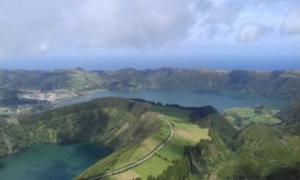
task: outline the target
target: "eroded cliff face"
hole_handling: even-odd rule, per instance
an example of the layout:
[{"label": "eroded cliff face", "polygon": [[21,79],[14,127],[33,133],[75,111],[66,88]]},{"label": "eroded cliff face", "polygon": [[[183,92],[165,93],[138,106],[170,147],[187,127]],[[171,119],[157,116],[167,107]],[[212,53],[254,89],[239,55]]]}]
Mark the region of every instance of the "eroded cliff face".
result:
[{"label": "eroded cliff face", "polygon": [[0,156],[6,156],[17,151],[37,144],[54,143],[90,142],[99,143],[103,144],[113,149],[117,149],[122,147],[131,143],[136,143],[142,140],[160,128],[161,125],[151,113],[147,113],[149,104],[117,98],[104,98],[104,99],[92,101],[88,103],[84,103],[72,106],[50,111],[35,115],[20,117],[14,122],[10,120],[2,120],[0,128]]}]

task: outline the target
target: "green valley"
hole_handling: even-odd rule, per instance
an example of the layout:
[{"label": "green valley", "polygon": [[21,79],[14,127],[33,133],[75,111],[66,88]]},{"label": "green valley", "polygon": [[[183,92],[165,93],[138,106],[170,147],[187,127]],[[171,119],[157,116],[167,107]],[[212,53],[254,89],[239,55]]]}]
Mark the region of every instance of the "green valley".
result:
[{"label": "green valley", "polygon": [[[6,87],[0,89],[0,101],[1,105],[0,118],[0,157],[6,157],[34,146],[46,144],[58,144],[91,143],[105,146],[113,152],[92,165],[74,178],[79,179],[143,179],[147,180],[186,179],[273,179],[287,174],[292,177],[298,177],[300,157],[299,116],[299,103],[296,102],[281,110],[271,108],[266,106],[248,107],[239,107],[228,109],[221,113],[211,106],[197,107],[185,107],[175,104],[168,104],[158,103],[136,98],[105,97],[87,102],[83,100],[54,108],[54,104],[60,99],[66,100],[93,90],[123,90],[132,92],[143,89],[159,89],[179,87],[178,83],[187,88],[194,85],[196,89],[189,92],[196,93],[193,97],[197,98],[208,89],[232,89],[236,92],[250,92],[287,99],[292,98],[283,90],[268,92],[268,89],[260,88],[259,92],[253,87],[270,80],[276,84],[284,78],[286,83],[282,85],[283,89],[297,90],[298,86],[292,83],[290,78],[298,80],[298,74],[294,72],[282,72],[273,74],[243,71],[222,72],[216,71],[195,71],[171,69],[148,71],[140,71],[132,69],[127,69],[116,72],[90,72],[79,69],[69,71],[42,72],[14,71],[2,72],[10,81],[2,79],[1,84]],[[211,94],[216,100],[222,98],[229,98],[234,99],[236,103],[241,103],[245,97],[224,94],[220,92]],[[164,79],[155,79],[168,71],[170,76],[163,75]],[[46,83],[40,83],[34,87],[34,81],[41,81]],[[30,89],[27,84],[17,83],[21,80],[30,84]],[[169,97],[180,96],[180,91]],[[168,91],[161,91],[162,95]]]},{"label": "green valley", "polygon": [[[0,152],[2,157],[35,145],[52,143],[64,144],[78,142],[86,142],[102,144],[112,149],[113,153],[91,166],[75,179],[174,179],[244,179],[265,179],[297,168],[300,161],[300,136],[283,131],[286,127],[290,127],[294,121],[286,121],[284,117],[292,113],[286,113],[287,109],[278,112],[262,106],[254,108],[238,108],[226,111],[223,116],[210,106],[197,108],[191,107],[184,107],[177,105],[164,105],[140,99],[129,99],[109,97],[60,108],[36,114],[15,116],[15,119],[7,118],[1,121]],[[294,106],[293,112],[298,112],[298,106]],[[282,167],[286,169],[281,172]]]},{"label": "green valley", "polygon": [[138,161],[151,153],[155,151],[151,156],[138,165],[123,172],[106,178],[119,179],[124,177],[133,178],[141,177],[146,178],[151,175],[159,175],[177,160],[181,159],[184,153],[184,147],[190,145],[195,145],[200,139],[209,139],[207,128],[201,128],[197,125],[189,121],[189,115],[199,109],[165,106],[142,100],[134,100],[118,98],[104,98],[102,99],[49,111],[40,114],[32,115],[22,115],[18,117],[13,121],[8,119],[2,121],[0,143],[1,143],[0,150],[1,156],[6,156],[31,146],[48,143],[57,143],[90,142],[103,144],[114,150],[114,153],[87,169],[78,179],[87,179],[120,169]]},{"label": "green valley", "polygon": [[0,0],[0,180],[300,180],[300,0],[114,0]]}]

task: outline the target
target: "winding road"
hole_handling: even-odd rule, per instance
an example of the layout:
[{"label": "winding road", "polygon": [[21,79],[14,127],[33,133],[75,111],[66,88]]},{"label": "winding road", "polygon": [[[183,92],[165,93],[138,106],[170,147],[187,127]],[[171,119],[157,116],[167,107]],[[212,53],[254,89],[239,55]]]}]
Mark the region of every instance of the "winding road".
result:
[{"label": "winding road", "polygon": [[170,136],[165,140],[163,142],[147,155],[141,159],[137,161],[127,165],[125,167],[111,171],[108,172],[102,175],[92,177],[91,179],[95,180],[97,179],[101,179],[105,177],[119,174],[129,170],[142,164],[146,161],[150,159],[151,158],[163,148],[173,139],[175,133],[174,132],[174,128],[170,123],[168,120],[165,120],[170,129]]}]

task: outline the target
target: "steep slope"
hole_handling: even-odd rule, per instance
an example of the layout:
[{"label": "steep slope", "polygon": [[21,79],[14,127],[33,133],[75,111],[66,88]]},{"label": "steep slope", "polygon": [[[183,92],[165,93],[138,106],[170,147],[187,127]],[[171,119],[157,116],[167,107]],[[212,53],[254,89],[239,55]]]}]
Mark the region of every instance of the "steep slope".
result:
[{"label": "steep slope", "polygon": [[290,105],[285,108],[283,108],[279,113],[278,111],[277,116],[282,122],[280,126],[283,130],[284,131],[289,132],[296,135],[300,135],[300,101],[295,101]]},{"label": "steep slope", "polygon": [[104,144],[114,149],[117,149],[131,143],[137,143],[157,130],[158,130],[161,125],[160,121],[155,119],[141,118],[142,114],[146,112],[149,105],[144,103],[137,103],[133,101],[128,101],[124,99],[114,98],[104,98],[104,99],[92,101],[88,103],[84,103],[72,106],[50,111],[40,114],[30,116],[20,117],[14,121],[8,120],[1,122],[0,131],[0,155],[4,156],[35,144],[48,143],[90,142],[94,142]]},{"label": "steep slope", "polygon": [[240,159],[245,160],[250,160],[254,163],[252,167],[256,169],[257,173],[262,177],[266,177],[275,171],[280,168],[287,167],[293,167],[296,163],[300,162],[300,156],[299,158],[300,148],[300,137],[296,136],[292,136],[284,133],[277,129],[269,126],[263,125],[252,125],[247,128],[240,134],[238,139],[239,145],[238,154]]},{"label": "steep slope", "polygon": [[[233,150],[224,143],[221,138],[216,135],[212,136],[212,141],[202,141],[195,146],[186,149],[186,154],[188,161],[184,168],[187,168],[190,173],[186,178],[197,177],[194,179],[207,179],[211,180],[218,179],[218,180],[227,179],[237,180],[244,179],[251,179],[255,180],[262,179],[283,179],[292,180],[300,178],[299,168],[300,156],[299,158],[300,149],[300,136],[291,136],[283,134],[277,129],[264,125],[252,125],[247,128],[237,137],[236,142],[237,145],[235,150]],[[166,177],[171,177],[174,171],[170,170],[157,177],[156,179],[166,179]],[[175,164],[174,167],[169,169],[177,169]]]},{"label": "steep slope", "polygon": [[[123,169],[127,169],[104,179],[121,179],[146,178],[159,180],[179,178],[184,179],[252,179],[275,179],[281,177],[286,177],[290,179],[299,179],[300,145],[300,137],[297,130],[299,107],[296,103],[280,111],[277,116],[282,119],[282,124],[272,126],[253,121],[239,130],[233,127],[231,123],[213,108],[209,106],[200,108],[184,107],[177,105],[164,105],[137,99],[109,98],[104,98],[92,101],[28,116],[5,118],[1,120],[0,133],[0,155],[5,156],[28,147],[39,144],[50,143],[90,142],[103,144],[115,151],[111,155],[87,169],[77,179],[90,179]],[[257,113],[265,114],[266,108],[258,108]],[[140,161],[144,160],[137,166],[129,166]]]},{"label": "steep slope", "polygon": [[[150,136],[144,139],[141,143],[126,147],[120,151],[118,151],[92,166],[79,176],[78,179],[91,179],[104,176],[107,179],[121,179],[119,180],[128,179],[141,178],[145,179],[149,176],[156,176],[160,174],[169,167],[173,165],[175,161],[180,160],[184,155],[184,147],[190,145],[195,145],[199,140],[210,139],[208,135],[208,128],[201,128],[195,124],[189,121],[190,117],[189,116],[197,110],[202,110],[206,108],[187,108],[176,105],[167,105],[165,106],[149,102],[153,105],[148,113],[151,113],[153,118],[159,119],[163,124],[160,129],[160,130],[154,133]],[[143,161],[137,166],[131,167],[131,165],[144,159],[150,155],[152,156],[145,161]],[[111,174],[115,172],[120,172],[111,176],[106,176],[107,174]],[[136,101],[143,102],[147,102],[147,101],[136,99]],[[161,146],[165,141],[169,142],[162,147]],[[161,147],[158,151],[155,151],[157,147]],[[170,125],[172,126],[173,130],[170,130]],[[124,169],[127,171],[120,171]],[[170,140],[169,137],[173,137]]]},{"label": "steep slope", "polygon": [[[297,114],[299,113],[298,106],[294,104],[284,109],[279,113],[282,118],[283,123],[279,125],[268,125],[263,122],[253,121],[238,131],[234,129],[230,123],[220,115],[215,115],[204,118],[208,121],[210,140],[201,140],[197,145],[188,147],[185,150],[186,157],[166,170],[160,175],[156,177],[151,177],[151,179],[159,180],[168,179],[174,179],[174,175],[183,179],[191,179],[226,180],[239,180],[243,179],[256,180],[268,180],[279,179],[294,180],[300,178],[300,136],[297,130],[298,126],[298,118]],[[179,171],[180,168],[185,171]]]},{"label": "steep slope", "polygon": [[87,169],[78,179],[89,179],[114,172],[118,173],[106,176],[109,179],[121,179],[146,178],[151,175],[159,175],[176,161],[180,160],[184,155],[185,146],[192,146],[204,139],[210,139],[207,127],[201,128],[196,124],[191,122],[190,118],[196,115],[200,117],[205,118],[218,111],[211,107],[195,108],[187,108],[176,105],[164,105],[139,99],[107,98],[103,98],[88,102],[27,116],[11,117],[5,118],[1,120],[0,133],[0,156],[7,156],[10,154],[35,145],[51,143],[62,143],[87,142],[103,144],[115,151],[111,155]]}]

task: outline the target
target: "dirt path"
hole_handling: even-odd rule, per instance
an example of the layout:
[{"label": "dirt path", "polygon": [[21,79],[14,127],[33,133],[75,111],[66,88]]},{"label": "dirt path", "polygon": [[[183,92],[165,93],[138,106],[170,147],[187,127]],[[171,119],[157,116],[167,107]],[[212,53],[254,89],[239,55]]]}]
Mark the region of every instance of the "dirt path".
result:
[{"label": "dirt path", "polygon": [[170,122],[166,120],[168,127],[169,125],[170,131],[170,135],[162,144],[157,147],[150,153],[146,156],[139,160],[124,167],[113,171],[107,172],[106,174],[99,176],[93,177],[90,179],[100,179],[105,177],[119,174],[129,170],[142,164],[146,161],[153,157],[156,153],[157,153],[171,141],[174,136],[174,129],[170,123]]}]

